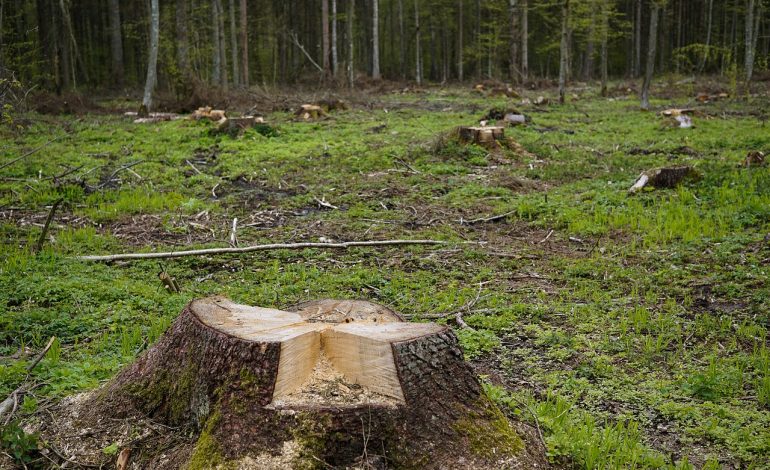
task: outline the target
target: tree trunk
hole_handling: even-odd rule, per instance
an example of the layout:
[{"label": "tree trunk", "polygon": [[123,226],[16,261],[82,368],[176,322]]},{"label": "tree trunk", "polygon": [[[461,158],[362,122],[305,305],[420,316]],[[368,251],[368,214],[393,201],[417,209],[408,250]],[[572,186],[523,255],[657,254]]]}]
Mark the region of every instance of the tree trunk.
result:
[{"label": "tree trunk", "polygon": [[220,67],[221,65],[220,75],[222,88],[227,91],[229,83],[227,70],[228,70],[226,50],[226,42],[225,15],[223,6],[221,0],[213,0],[216,6],[218,11],[217,17],[218,21],[218,40],[219,54],[221,58]]},{"label": "tree trunk", "polygon": [[528,80],[528,7],[528,0],[522,0],[522,19],[521,42],[521,74],[524,81]]},{"label": "tree trunk", "polygon": [[322,66],[324,78],[328,77],[330,74],[330,63],[329,56],[330,52],[329,29],[329,7],[328,0],[321,0],[321,5],[322,41]]},{"label": "tree trunk", "polygon": [[338,61],[337,38],[337,0],[331,0],[332,13],[331,24],[331,49],[332,75],[336,78],[338,71]]},{"label": "tree trunk", "polygon": [[187,0],[176,0],[176,36],[177,58],[177,64],[183,81],[189,80],[191,74],[189,56],[188,18]]},{"label": "tree trunk", "polygon": [[595,37],[596,33],[595,22],[595,10],[594,5],[590,5],[591,9],[588,34],[585,55],[583,65],[583,72],[582,77],[585,82],[593,78],[594,59],[595,47]]},{"label": "tree trunk", "polygon": [[122,87],[124,82],[124,69],[123,54],[122,37],[119,0],[109,0],[108,8],[109,12],[110,36],[112,72],[112,81],[115,86]]},{"label": "tree trunk", "polygon": [[710,55],[710,50],[712,31],[713,9],[713,0],[708,0],[707,8],[707,12],[705,50],[699,62],[698,71],[699,74],[702,74],[709,55]]},{"label": "tree trunk", "polygon": [[753,75],[754,55],[754,20],[755,0],[746,0],[745,40],[745,55],[744,74],[746,82],[746,88],[748,94],[749,92],[749,84]]},{"label": "tree trunk", "polygon": [[[158,446],[156,440],[136,440],[131,464],[143,468],[161,468],[161,458],[175,468],[215,468],[221,461],[235,466],[255,459],[265,468],[311,468],[322,462],[339,469],[386,461],[395,468],[452,469],[546,468],[544,451],[537,440],[526,435],[526,443],[487,396],[471,367],[464,360],[455,335],[448,327],[436,324],[404,322],[400,315],[385,307],[367,302],[326,300],[301,304],[287,311],[237,305],[222,297],[191,301],[160,340],[99,391],[72,406],[83,425],[112,423],[114,417],[116,430],[127,423],[139,428],[144,418],[168,427],[166,433],[179,433],[169,446]],[[197,440],[190,452],[189,436]],[[112,433],[106,426],[100,426],[100,432]],[[101,448],[86,449],[99,455]],[[71,441],[83,441],[76,434]]]},{"label": "tree trunk", "polygon": [[457,73],[458,79],[461,83],[464,78],[464,71],[463,48],[464,48],[463,41],[464,30],[463,19],[463,0],[459,0],[458,5],[458,52]]},{"label": "tree trunk", "polygon": [[420,17],[419,10],[419,0],[414,0],[415,28],[415,56],[416,64],[415,75],[417,86],[421,86],[422,82],[422,68],[421,45]]},{"label": "tree trunk", "polygon": [[241,63],[242,75],[241,82],[244,87],[249,88],[249,64],[248,41],[248,19],[247,0],[240,0],[240,39],[241,57],[242,55]]},{"label": "tree trunk", "polygon": [[380,71],[379,50],[379,0],[372,0],[372,78],[378,81],[381,77]]},{"label": "tree trunk", "polygon": [[240,78],[239,63],[237,33],[236,23],[235,0],[229,0],[229,6],[230,34],[231,50],[232,72],[232,80],[234,85],[238,87]]},{"label": "tree trunk", "polygon": [[562,105],[565,101],[566,86],[568,69],[568,56],[569,52],[568,48],[569,42],[569,0],[563,0],[562,7],[561,30],[560,53],[559,89],[559,101]]},{"label": "tree trunk", "polygon": [[354,18],[355,0],[348,0],[346,20],[348,48],[348,81],[350,89],[354,88],[355,75],[354,66],[354,42],[353,33],[354,29],[353,26]]},{"label": "tree trunk", "polygon": [[610,16],[609,0],[604,0],[602,4],[602,31],[601,54],[601,95],[606,97],[608,93],[608,47],[609,25],[609,14]]},{"label": "tree trunk", "polygon": [[160,17],[158,0],[151,0],[151,13],[150,36],[150,47],[146,79],[142,107],[145,112],[149,112],[152,107],[152,94],[156,84],[157,78],[157,62],[159,43],[159,17]]},{"label": "tree trunk", "polygon": [[660,7],[656,1],[653,1],[650,22],[649,41],[644,80],[641,95],[641,108],[645,110],[649,110],[649,90],[653,76],[655,60],[656,55],[658,19]]},{"label": "tree trunk", "polygon": [[404,9],[403,0],[398,0],[398,19],[399,41],[399,63],[400,75],[402,79],[405,79],[407,75],[406,68],[406,43],[404,23]]},{"label": "tree trunk", "polygon": [[221,50],[219,42],[220,36],[219,27],[220,23],[219,18],[219,10],[217,6],[217,0],[212,0],[212,47],[213,51],[212,58],[212,83],[218,86],[222,84],[222,61]]},{"label": "tree trunk", "polygon": [[635,0],[634,41],[634,57],[632,75],[635,78],[640,76],[641,66],[641,33],[642,11],[642,0]]},{"label": "tree trunk", "polygon": [[519,82],[520,74],[518,66],[519,61],[518,58],[519,38],[517,37],[520,33],[518,25],[518,0],[509,0],[509,10],[510,18],[509,22],[510,28],[510,39],[509,48],[510,60],[509,71],[511,80],[515,83]]}]

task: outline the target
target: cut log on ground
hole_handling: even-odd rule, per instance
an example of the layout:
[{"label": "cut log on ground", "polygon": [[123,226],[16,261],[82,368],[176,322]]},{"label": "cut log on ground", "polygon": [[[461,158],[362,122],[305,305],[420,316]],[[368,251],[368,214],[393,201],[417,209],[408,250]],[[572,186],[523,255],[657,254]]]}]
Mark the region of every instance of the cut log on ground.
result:
[{"label": "cut log on ground", "polygon": [[295,111],[295,115],[298,120],[315,120],[323,117],[327,117],[328,115],[319,105],[303,104]]},{"label": "cut log on ground", "polygon": [[504,128],[500,126],[491,126],[489,127],[460,127],[458,130],[460,140],[465,143],[474,143],[483,146],[494,146],[498,141],[502,141],[504,138]]},{"label": "cut log on ground", "polygon": [[340,99],[334,98],[329,98],[320,100],[315,104],[320,107],[326,112],[341,111],[348,110],[349,108],[346,102]]},{"label": "cut log on ground", "polygon": [[[221,297],[192,301],[158,342],[105,386],[79,402],[75,420],[84,428],[112,422],[124,427],[131,424],[131,419],[149,420],[167,427],[165,433],[180,436],[163,447],[143,445],[141,439],[133,444],[131,464],[140,468],[376,468],[399,468],[456,469],[546,468],[543,449],[532,431],[519,432],[485,394],[472,368],[464,360],[455,335],[448,327],[429,323],[408,323],[390,309],[363,301],[323,301],[301,304],[288,311],[239,305]],[[49,436],[43,428],[41,436],[63,449],[80,435]],[[80,456],[88,455],[80,446]]]},{"label": "cut log on ground", "polygon": [[226,118],[226,112],[223,110],[217,110],[207,106],[205,107],[200,107],[190,115],[190,118],[194,120],[210,120],[216,122]]},{"label": "cut log on ground", "polygon": [[656,188],[673,188],[679,185],[685,180],[689,178],[697,178],[697,173],[692,166],[680,166],[676,167],[661,168],[642,173],[634,184],[628,191],[632,194],[640,191],[645,187],[650,186]]},{"label": "cut log on ground", "polygon": [[754,167],[763,166],[765,163],[765,154],[760,151],[749,151],[744,161],[744,166],[748,168],[749,167]]}]

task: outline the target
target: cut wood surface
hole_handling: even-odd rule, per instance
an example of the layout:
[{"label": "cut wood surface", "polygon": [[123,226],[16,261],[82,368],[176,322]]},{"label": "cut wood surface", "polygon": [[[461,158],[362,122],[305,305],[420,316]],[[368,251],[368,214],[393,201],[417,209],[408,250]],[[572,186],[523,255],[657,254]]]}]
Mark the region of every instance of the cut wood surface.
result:
[{"label": "cut wood surface", "polygon": [[677,186],[687,179],[697,177],[697,172],[690,166],[679,166],[677,167],[658,168],[641,174],[633,186],[629,189],[629,193],[635,193],[647,186],[658,188],[673,188]]},{"label": "cut wood surface", "polygon": [[[217,452],[217,461],[238,462],[256,460],[264,463],[263,468],[303,468],[319,459],[336,468],[350,468],[368,448],[377,450],[395,468],[459,469],[542,468],[547,466],[541,446],[527,435],[523,438],[486,396],[474,371],[464,360],[455,335],[446,325],[407,322],[389,308],[364,301],[324,300],[295,305],[291,311],[243,305],[218,296],[192,301],[160,340],[99,391],[78,402],[67,416],[76,416],[80,426],[149,419],[181,434],[177,444],[160,450],[137,443],[131,454],[141,468],[157,468],[172,460],[181,469],[210,452]],[[191,455],[187,435],[197,439]]]}]

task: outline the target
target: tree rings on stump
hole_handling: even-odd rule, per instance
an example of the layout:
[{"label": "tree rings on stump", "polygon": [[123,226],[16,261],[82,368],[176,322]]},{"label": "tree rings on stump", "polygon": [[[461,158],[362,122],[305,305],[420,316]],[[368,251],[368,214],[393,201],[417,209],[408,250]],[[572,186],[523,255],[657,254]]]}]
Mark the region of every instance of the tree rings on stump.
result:
[{"label": "tree rings on stump", "polygon": [[161,339],[106,385],[79,402],[77,413],[70,413],[83,428],[93,428],[105,423],[155,423],[179,438],[163,446],[132,442],[137,468],[307,468],[398,468],[461,469],[541,468],[547,466],[541,446],[527,433],[519,433],[486,395],[471,367],[465,362],[454,333],[446,326],[429,323],[409,323],[391,309],[367,302],[327,300],[298,304],[289,311],[240,305],[221,297],[191,301]]},{"label": "tree rings on stump", "polygon": [[488,127],[460,127],[458,130],[460,140],[465,143],[474,143],[482,146],[489,147],[498,145],[498,141],[502,141],[504,138],[504,128],[500,126],[492,126]]}]

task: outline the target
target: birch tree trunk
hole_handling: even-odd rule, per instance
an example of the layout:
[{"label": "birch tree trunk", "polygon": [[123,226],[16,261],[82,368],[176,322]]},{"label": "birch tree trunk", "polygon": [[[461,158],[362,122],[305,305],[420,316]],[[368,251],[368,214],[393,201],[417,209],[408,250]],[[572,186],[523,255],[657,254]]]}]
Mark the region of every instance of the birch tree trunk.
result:
[{"label": "birch tree trunk", "polygon": [[560,60],[559,83],[559,101],[562,105],[565,101],[566,84],[567,78],[568,61],[569,25],[569,0],[563,0],[562,7],[561,42],[560,40]]},{"label": "birch tree trunk", "polygon": [[354,87],[355,72],[354,71],[354,45],[353,30],[354,32],[353,24],[354,18],[355,0],[348,0],[346,20],[348,48],[348,82],[351,89]]},{"label": "birch tree trunk", "polygon": [[322,34],[322,66],[324,78],[328,77],[330,73],[329,48],[330,50],[329,33],[329,7],[328,0],[321,0],[321,12]]},{"label": "birch tree trunk", "polygon": [[463,36],[464,32],[463,17],[463,0],[459,0],[458,5],[458,61],[457,65],[458,69],[457,71],[458,79],[461,83],[463,80],[464,65],[463,52]]},{"label": "birch tree trunk", "polygon": [[229,10],[230,32],[231,51],[232,71],[232,77],[233,85],[237,87],[239,85],[240,77],[239,65],[237,33],[235,11],[235,0],[229,0]]},{"label": "birch tree trunk", "polygon": [[645,73],[641,96],[641,107],[644,111],[649,109],[649,90],[653,76],[656,53],[658,21],[660,6],[656,1],[653,1],[650,22],[649,41]]},{"label": "birch tree trunk", "polygon": [[381,78],[379,56],[379,0],[372,0],[372,79],[378,80]]},{"label": "birch tree trunk", "polygon": [[147,73],[142,106],[145,111],[150,111],[152,104],[152,95],[157,79],[157,62],[159,43],[159,0],[151,0],[151,15],[150,46]]},{"label": "birch tree trunk", "polygon": [[336,77],[338,72],[338,61],[337,38],[337,0],[331,0],[332,13],[331,24],[331,51],[332,73],[333,77]]},{"label": "birch tree trunk", "polygon": [[242,56],[241,63],[242,73],[241,84],[248,89],[249,83],[249,65],[248,42],[248,29],[247,0],[240,0],[240,38],[241,56]]},{"label": "birch tree trunk", "polygon": [[416,33],[415,36],[416,40],[415,53],[416,67],[415,71],[416,79],[417,86],[420,86],[422,82],[422,70],[421,43],[420,25],[419,4],[418,0],[414,0],[415,25],[415,29]]},{"label": "birch tree trunk", "polygon": [[521,46],[521,74],[524,81],[528,80],[528,0],[522,0],[522,15]]},{"label": "birch tree trunk", "polygon": [[113,83],[118,87],[122,87],[124,82],[124,66],[123,53],[122,36],[120,15],[119,0],[109,0],[109,15],[110,35]]}]

